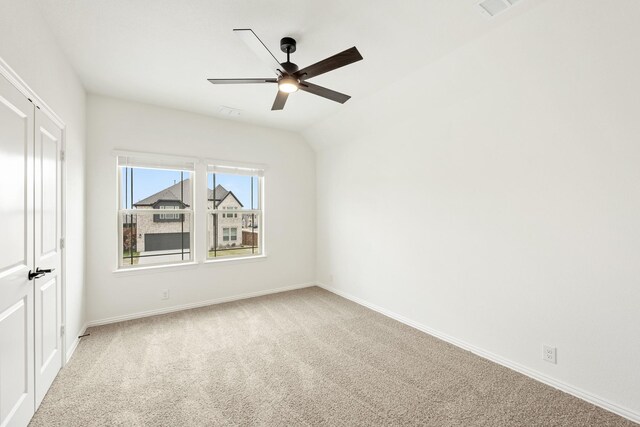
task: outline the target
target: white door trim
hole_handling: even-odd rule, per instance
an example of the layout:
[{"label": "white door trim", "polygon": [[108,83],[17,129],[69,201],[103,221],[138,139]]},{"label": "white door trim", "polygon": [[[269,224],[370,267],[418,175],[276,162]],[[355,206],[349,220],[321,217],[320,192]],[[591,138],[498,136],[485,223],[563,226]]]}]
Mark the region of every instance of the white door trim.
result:
[{"label": "white door trim", "polygon": [[4,60],[0,56],[0,73],[6,78],[22,93],[38,107],[58,126],[64,130],[66,126],[62,119],[30,88]]}]

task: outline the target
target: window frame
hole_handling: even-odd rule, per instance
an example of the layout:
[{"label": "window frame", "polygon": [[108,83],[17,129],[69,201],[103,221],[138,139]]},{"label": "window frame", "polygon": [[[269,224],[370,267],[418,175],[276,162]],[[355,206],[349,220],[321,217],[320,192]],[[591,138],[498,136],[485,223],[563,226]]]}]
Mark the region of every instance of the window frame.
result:
[{"label": "window frame", "polygon": [[[257,209],[247,209],[234,207],[230,208],[228,207],[216,208],[214,199],[213,208],[209,208],[209,198],[207,197],[206,213],[207,217],[205,263],[213,263],[256,258],[261,258],[266,257],[265,247],[264,230],[265,219],[264,210],[264,197],[265,179],[264,175],[265,167],[262,165],[253,165],[207,160],[206,165],[206,178],[207,188],[209,188],[209,174],[216,173],[231,175],[244,175],[252,178],[256,178]],[[216,215],[220,218],[230,218],[239,219],[240,223],[239,227],[231,227],[236,229],[236,240],[232,241],[229,234],[229,241],[224,241],[224,234],[222,237],[223,242],[230,244],[240,242],[242,245],[243,215],[248,215],[255,214],[258,220],[252,225],[251,230],[257,230],[258,243],[255,247],[256,252],[248,254],[223,256],[209,256],[211,251],[216,252],[221,249],[212,250],[211,239],[209,228],[210,215]],[[243,173],[234,173],[234,171],[239,171]],[[252,171],[256,173],[247,173],[247,171]],[[221,171],[215,172],[218,168]],[[233,214],[229,212],[233,210]]]},{"label": "window frame", "polygon": [[[196,168],[197,159],[176,156],[122,151],[115,151],[117,183],[116,194],[116,208],[118,243],[115,273],[131,271],[164,268],[174,266],[196,264],[195,231],[197,218],[196,211],[197,197],[193,197],[197,189]],[[146,264],[124,264],[124,235],[123,228],[125,215],[150,215],[150,222],[155,222],[155,218],[166,215],[177,216],[179,219],[162,219],[163,223],[188,222],[188,226],[180,232],[189,234],[189,247],[187,251],[179,249],[183,256],[188,253],[188,259],[176,260]],[[191,205],[186,205],[180,209],[176,203],[176,209],[167,209],[162,206],[155,208],[127,208],[122,205],[124,195],[122,194],[123,184],[122,172],[124,168],[141,169],[150,169],[183,172],[187,175],[184,179],[189,181],[192,196]],[[121,158],[135,158],[135,162],[123,164]],[[159,213],[160,210],[176,210],[180,212],[173,213]],[[136,226],[136,240],[140,235]],[[181,165],[184,167],[175,167]]]},{"label": "window frame", "polygon": [[[127,151],[115,149],[110,153],[114,156],[115,190],[115,202],[112,209],[116,220],[115,225],[118,236],[117,247],[108,251],[113,254],[114,266],[113,273],[121,276],[144,274],[148,271],[196,268],[201,264],[213,266],[218,263],[235,263],[258,262],[267,259],[267,244],[264,233],[265,225],[265,173],[268,165],[215,159],[200,157],[187,157],[180,155]],[[245,227],[256,231],[257,238],[252,238],[252,243],[257,241],[256,253],[217,257],[209,257],[209,247],[208,218],[211,213],[207,192],[209,167],[215,165],[229,170],[218,173],[233,174],[232,170],[253,171],[258,174],[237,173],[235,174],[255,176],[258,187],[256,193],[259,209],[239,209],[227,212],[229,216],[242,222],[236,226],[236,240],[228,242],[242,245],[243,237],[242,231]],[[122,225],[138,220],[125,220],[125,214],[179,215],[190,225],[181,232],[189,234],[189,259],[146,264],[123,264],[123,258],[125,233]],[[160,209],[143,208],[135,209],[124,209],[122,205],[123,200],[122,187],[124,178],[121,172],[124,166],[135,168],[183,171],[188,173],[192,194],[191,206],[186,205],[177,212],[159,214]],[[141,160],[150,165],[132,164],[121,164],[121,157],[131,158],[136,162]],[[246,215],[256,214],[253,220],[247,219]],[[140,239],[140,233],[136,231],[136,239]],[[217,209],[218,214],[223,213]]]}]

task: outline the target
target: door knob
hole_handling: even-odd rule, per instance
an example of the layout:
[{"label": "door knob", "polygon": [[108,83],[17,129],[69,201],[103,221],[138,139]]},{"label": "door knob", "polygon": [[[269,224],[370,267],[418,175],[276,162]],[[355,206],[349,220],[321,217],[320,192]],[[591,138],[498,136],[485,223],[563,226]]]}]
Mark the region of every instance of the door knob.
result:
[{"label": "door knob", "polygon": [[35,272],[32,272],[32,270],[29,271],[28,276],[28,280],[31,280],[42,277],[46,274],[55,271],[55,268],[47,269],[41,269],[37,267]]},{"label": "door knob", "polygon": [[40,271],[36,270],[36,272],[33,272],[31,269],[28,274],[28,280],[32,280],[38,278],[39,278],[45,275],[45,272]]}]

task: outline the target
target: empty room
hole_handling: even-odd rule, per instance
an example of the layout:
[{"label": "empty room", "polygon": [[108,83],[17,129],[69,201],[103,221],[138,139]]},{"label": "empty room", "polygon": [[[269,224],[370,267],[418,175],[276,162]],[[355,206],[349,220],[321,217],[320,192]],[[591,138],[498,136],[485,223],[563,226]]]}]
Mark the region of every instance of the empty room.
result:
[{"label": "empty room", "polygon": [[640,3],[636,0],[431,0],[386,1],[96,0],[0,0],[0,413],[0,427],[173,426],[640,426]]}]

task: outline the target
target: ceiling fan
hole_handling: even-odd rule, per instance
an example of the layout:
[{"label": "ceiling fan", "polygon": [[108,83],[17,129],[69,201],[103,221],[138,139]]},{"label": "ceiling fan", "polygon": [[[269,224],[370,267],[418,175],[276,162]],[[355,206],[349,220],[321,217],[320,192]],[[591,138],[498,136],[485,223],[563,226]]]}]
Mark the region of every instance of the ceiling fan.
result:
[{"label": "ceiling fan", "polygon": [[276,73],[276,78],[251,78],[229,79],[207,79],[214,84],[239,84],[278,83],[278,92],[271,110],[282,110],[290,93],[300,90],[329,99],[336,102],[343,103],[350,99],[349,95],[343,94],[321,86],[306,81],[311,78],[364,59],[355,47],[346,50],[302,69],[290,61],[290,54],[296,52],[296,41],[290,37],[281,38],[281,50],[287,54],[287,62],[280,63],[251,29],[234,29],[233,31]]}]

